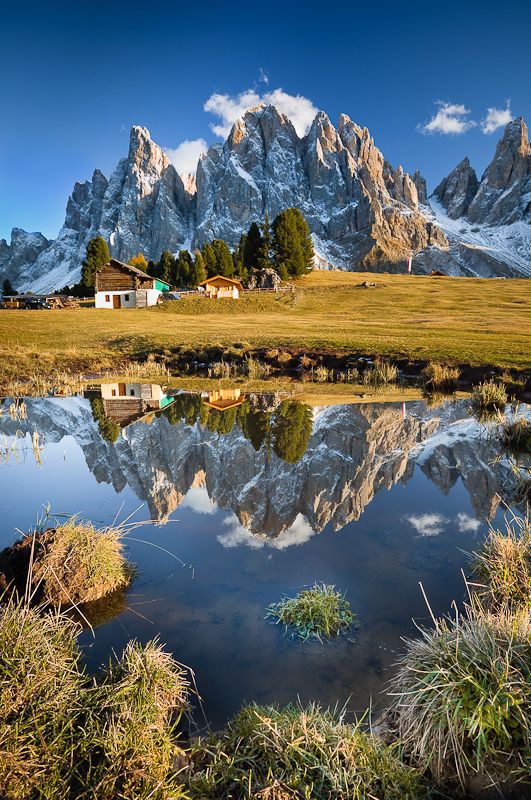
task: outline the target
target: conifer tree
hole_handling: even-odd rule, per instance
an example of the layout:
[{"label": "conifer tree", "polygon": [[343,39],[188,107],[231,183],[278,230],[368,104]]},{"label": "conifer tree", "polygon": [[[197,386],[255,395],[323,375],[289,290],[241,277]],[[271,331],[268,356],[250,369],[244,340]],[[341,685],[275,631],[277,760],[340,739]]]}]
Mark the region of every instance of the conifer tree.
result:
[{"label": "conifer tree", "polygon": [[236,275],[244,281],[246,281],[248,277],[248,272],[244,262],[244,254],[247,236],[244,234],[240,237],[240,241],[232,253],[234,266],[234,274]]},{"label": "conifer tree", "polygon": [[203,253],[202,253],[207,274],[207,277],[212,277],[216,275],[217,269],[216,255],[211,244],[208,243],[203,246]]},{"label": "conifer tree", "polygon": [[266,213],[264,222],[260,228],[261,232],[261,241],[258,249],[257,260],[257,268],[262,269],[267,269],[270,265],[270,256],[272,236],[270,223],[268,213]]},{"label": "conifer tree", "polygon": [[203,257],[200,251],[198,249],[195,253],[194,266],[194,284],[198,285],[204,281],[207,277],[205,265]]},{"label": "conifer tree", "polygon": [[186,287],[193,284],[195,276],[193,259],[188,250],[181,250],[175,263],[175,270],[174,281],[175,285]]},{"label": "conifer tree", "polygon": [[259,262],[263,248],[263,243],[262,236],[259,225],[255,222],[253,222],[250,227],[246,237],[243,253],[243,262],[248,271],[259,268]]},{"label": "conifer tree", "polygon": [[278,214],[273,223],[273,230],[272,249],[275,266],[281,277],[286,278],[290,276],[294,277],[305,274],[312,269],[314,253],[312,240],[307,222],[299,209],[295,208],[288,208]]},{"label": "conifer tree", "polygon": [[215,239],[212,243],[212,248],[214,252],[216,260],[216,274],[222,275],[230,278],[234,273],[234,265],[232,255],[226,242],[220,239]]},{"label": "conifer tree", "polygon": [[7,278],[3,281],[2,288],[2,294],[5,296],[13,295],[17,293],[11,282],[9,278]]},{"label": "conifer tree", "polygon": [[165,282],[171,284],[175,277],[175,259],[170,251],[164,251],[162,254],[157,266],[158,277]]},{"label": "conifer tree", "polygon": [[86,255],[85,259],[82,264],[81,279],[81,283],[85,289],[93,290],[95,286],[95,280],[97,271],[110,260],[110,256],[107,244],[101,236],[96,236],[90,240],[87,246]]}]

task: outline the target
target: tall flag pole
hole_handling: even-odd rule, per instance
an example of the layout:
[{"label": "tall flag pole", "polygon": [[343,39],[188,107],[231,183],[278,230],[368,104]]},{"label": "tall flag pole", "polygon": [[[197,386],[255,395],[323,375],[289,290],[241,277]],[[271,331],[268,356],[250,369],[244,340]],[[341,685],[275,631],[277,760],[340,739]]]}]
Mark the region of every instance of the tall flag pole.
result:
[{"label": "tall flag pole", "polygon": [[413,257],[411,256],[409,256],[408,261],[408,274],[411,274],[412,269],[412,265]]}]

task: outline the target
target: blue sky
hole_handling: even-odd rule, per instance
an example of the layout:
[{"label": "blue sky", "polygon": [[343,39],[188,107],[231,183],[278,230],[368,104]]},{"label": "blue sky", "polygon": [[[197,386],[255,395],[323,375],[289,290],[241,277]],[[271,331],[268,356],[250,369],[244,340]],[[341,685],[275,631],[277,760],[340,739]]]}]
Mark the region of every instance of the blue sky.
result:
[{"label": "blue sky", "polygon": [[[466,154],[480,173],[491,158],[502,128],[485,133],[504,121],[508,100],[511,114],[531,120],[531,3],[454,0],[443,2],[319,3],[233,3],[125,2],[31,2],[5,4],[0,12],[0,92],[2,115],[0,130],[0,236],[8,238],[13,225],[55,236],[63,221],[66,201],[75,181],[89,179],[95,166],[108,175],[127,150],[130,125],[139,123],[148,127],[154,140],[166,148],[175,148],[185,140],[220,141],[211,127],[226,124],[242,93],[251,91],[261,96],[282,89],[282,102],[292,105],[302,127],[313,106],[327,112],[334,124],[342,111],[369,129],[387,159],[412,171],[419,166],[431,188]],[[210,105],[218,114],[203,110],[212,94]],[[286,95],[306,98],[295,102]]]}]

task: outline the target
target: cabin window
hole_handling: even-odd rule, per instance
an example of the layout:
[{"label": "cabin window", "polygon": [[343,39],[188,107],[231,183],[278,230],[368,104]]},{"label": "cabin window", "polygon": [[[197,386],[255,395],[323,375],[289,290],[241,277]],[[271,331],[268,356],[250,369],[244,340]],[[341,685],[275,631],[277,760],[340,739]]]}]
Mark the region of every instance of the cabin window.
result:
[{"label": "cabin window", "polygon": [[131,396],[135,396],[135,391],[134,389],[130,389],[130,394]]},{"label": "cabin window", "polygon": [[110,302],[110,296],[111,295],[107,294],[105,296],[105,302]]},{"label": "cabin window", "polygon": [[116,396],[116,390],[114,389],[111,390],[111,395],[114,396]]},{"label": "cabin window", "polygon": [[124,298],[127,303],[129,300],[129,294],[125,294]]}]

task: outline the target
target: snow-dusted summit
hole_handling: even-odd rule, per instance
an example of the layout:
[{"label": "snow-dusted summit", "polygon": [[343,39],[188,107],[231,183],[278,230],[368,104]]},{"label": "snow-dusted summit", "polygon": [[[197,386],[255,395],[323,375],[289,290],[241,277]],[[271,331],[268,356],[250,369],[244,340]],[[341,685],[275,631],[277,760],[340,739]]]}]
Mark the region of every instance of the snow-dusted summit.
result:
[{"label": "snow-dusted summit", "polygon": [[65,223],[55,241],[14,228],[10,245],[0,239],[0,279],[7,276],[17,288],[47,291],[77,281],[88,241],[99,232],[108,242],[111,255],[125,261],[141,250],[148,259],[158,259],[162,251],[197,247],[218,236],[234,246],[252,221],[262,221],[267,211],[271,220],[281,209],[297,205],[305,214],[314,238],[318,266],[395,271],[404,269],[406,259],[413,253],[417,272],[438,268],[453,274],[504,275],[531,274],[531,159],[527,128],[521,118],[510,122],[480,183],[467,158],[438,186],[428,204],[426,182],[418,171],[410,177],[401,166],[395,169],[384,158],[368,131],[341,114],[337,129],[323,112],[318,112],[306,137],[299,137],[291,121],[272,106],[261,105],[246,112],[235,123],[225,143],[213,145],[199,161],[196,181],[178,175],[162,148],[152,141],[147,129],[137,126],[132,127],[128,156],[119,162],[109,180],[97,169],[89,182],[76,183],[67,204]]}]

